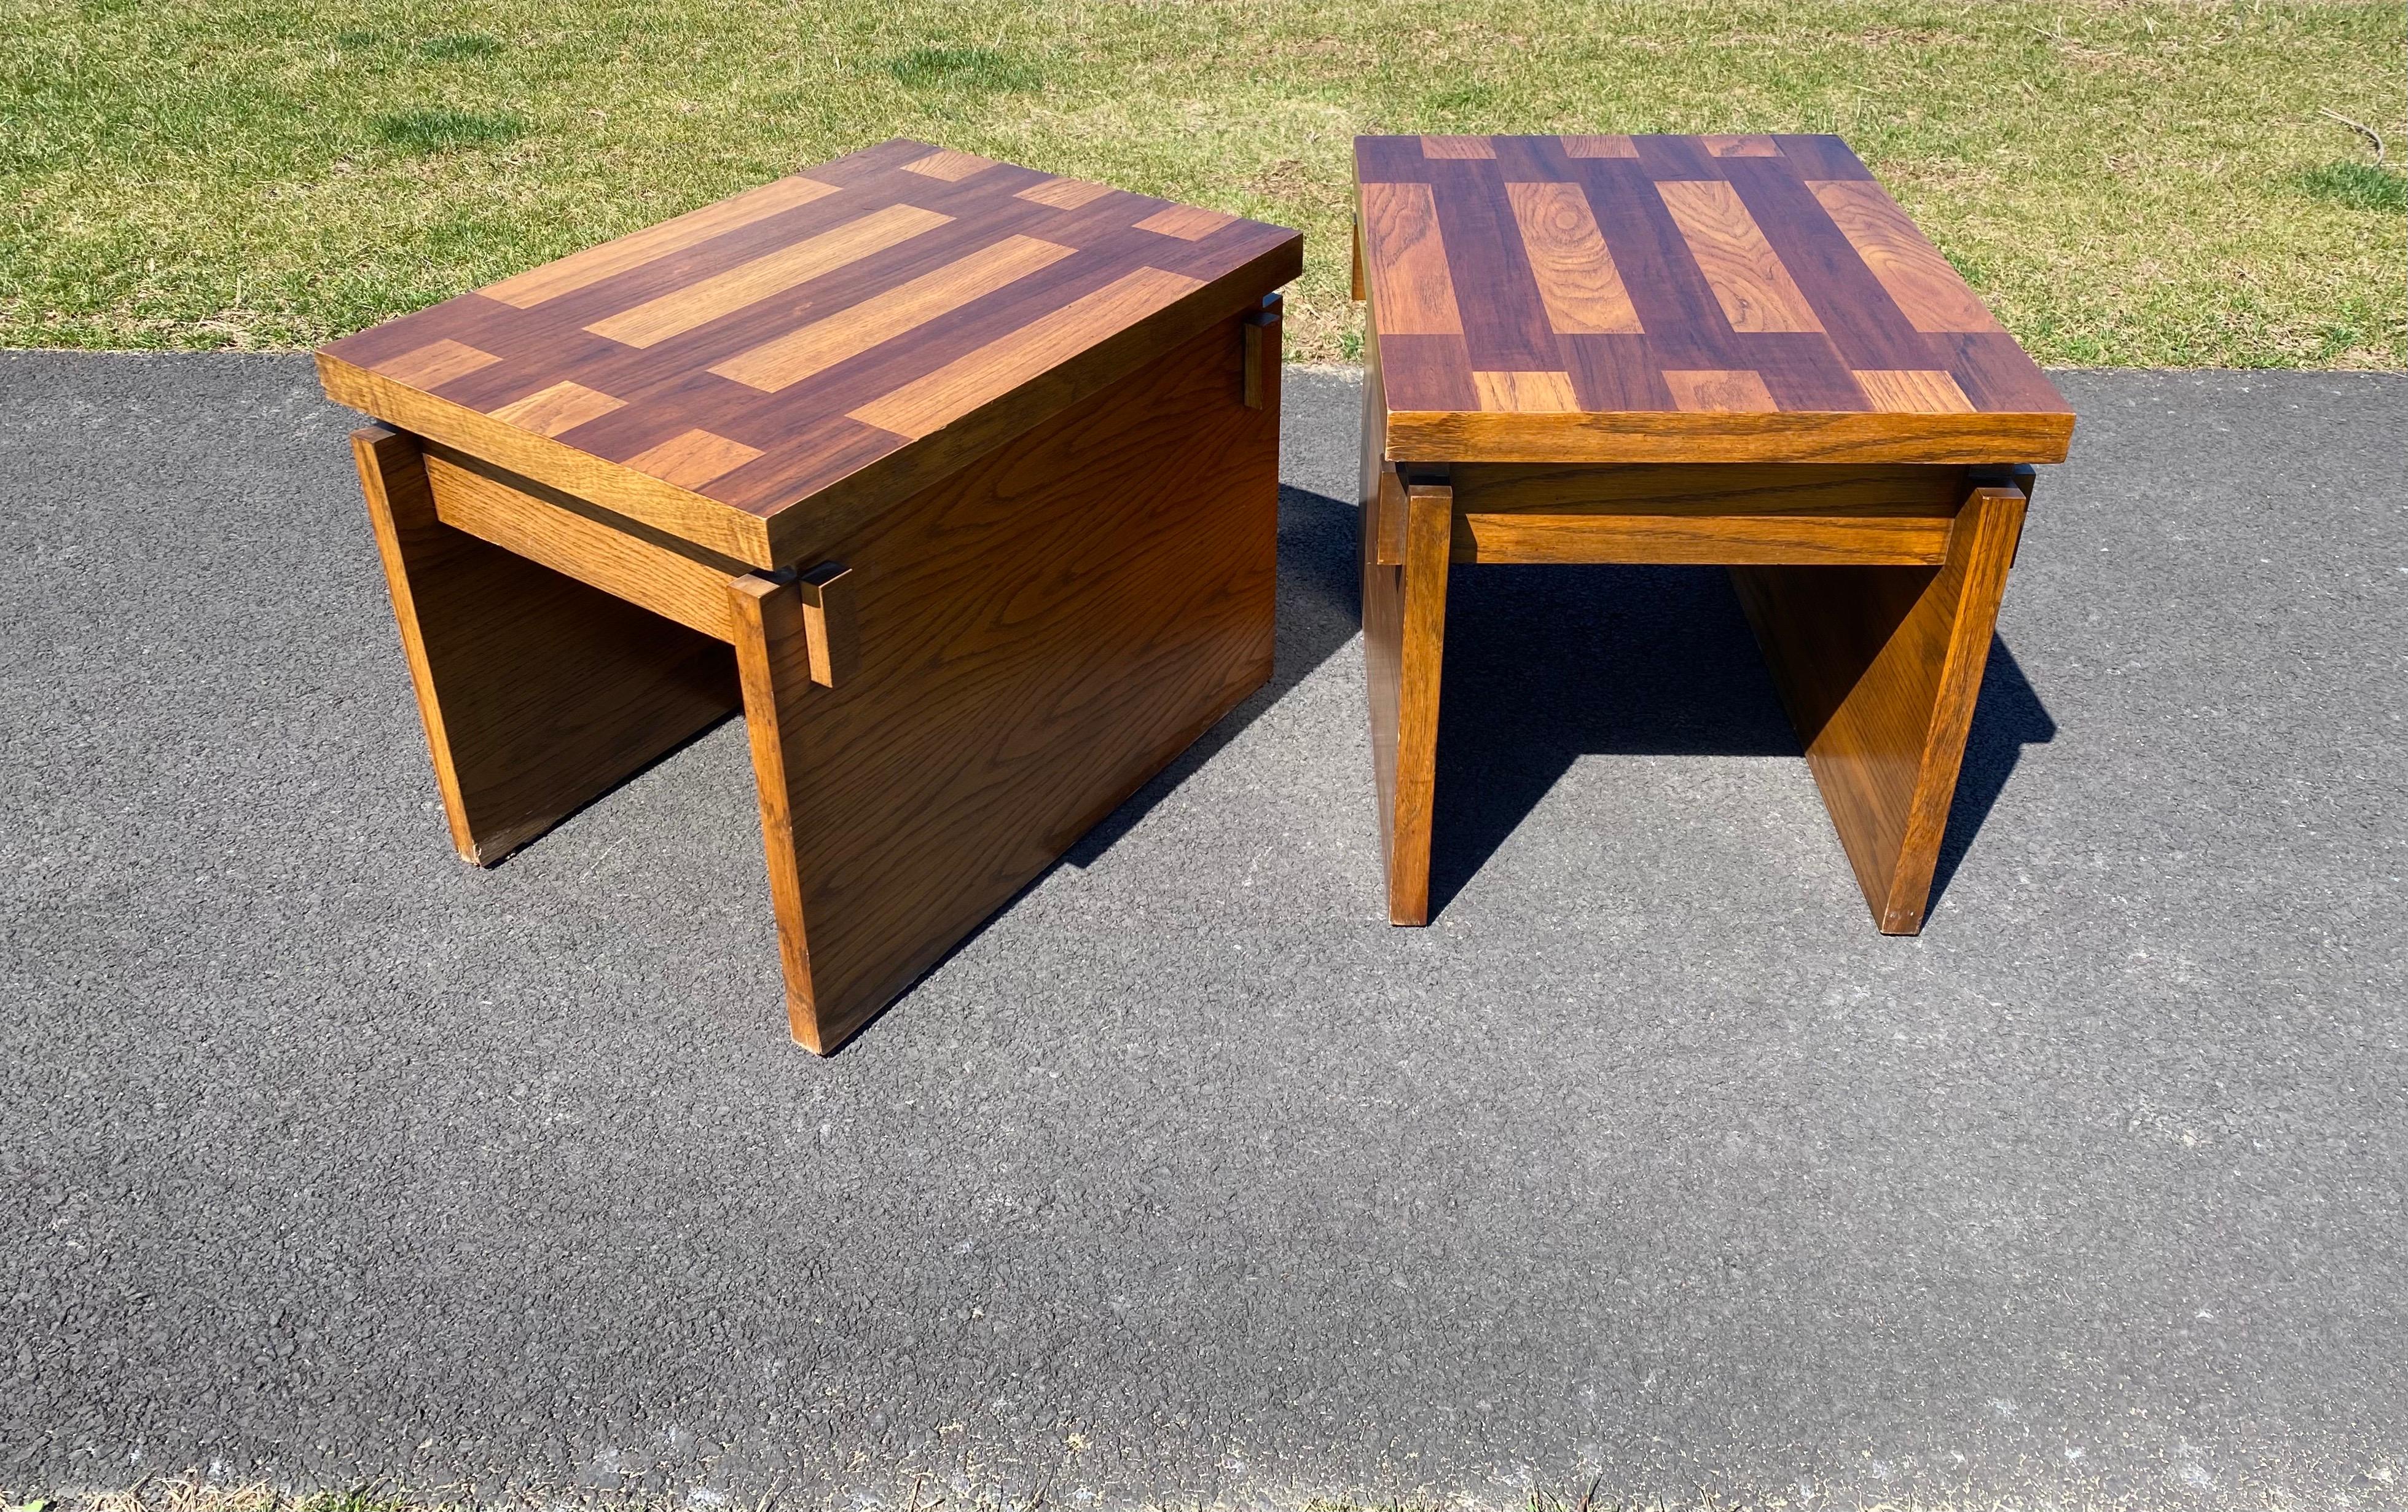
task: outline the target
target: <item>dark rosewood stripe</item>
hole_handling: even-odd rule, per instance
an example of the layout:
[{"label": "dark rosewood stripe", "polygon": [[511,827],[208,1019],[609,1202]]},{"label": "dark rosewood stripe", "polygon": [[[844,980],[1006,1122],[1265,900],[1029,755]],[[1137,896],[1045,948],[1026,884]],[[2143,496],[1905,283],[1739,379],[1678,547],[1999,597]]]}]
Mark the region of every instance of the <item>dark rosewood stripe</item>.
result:
[{"label": "dark rosewood stripe", "polygon": [[1678,226],[1639,164],[1630,160],[1589,159],[1575,163],[1605,241],[1657,358],[1670,369],[1720,369],[1740,366],[1729,325]]},{"label": "dark rosewood stripe", "polygon": [[1724,177],[1723,160],[1717,159],[1701,141],[1690,136],[1636,136],[1631,138],[1638,152],[1637,162],[1650,179],[1713,179]]},{"label": "dark rosewood stripe", "polygon": [[1804,136],[1776,135],[1772,138],[1799,179],[1837,179],[1870,180],[1875,177],[1841,137],[1830,136]]},{"label": "dark rosewood stripe", "polygon": [[1379,358],[1389,408],[1393,410],[1452,410],[1479,408],[1479,395],[1470,379],[1470,361],[1464,338],[1458,335],[1383,335],[1379,338]]},{"label": "dark rosewood stripe", "polygon": [[1555,340],[1494,160],[1440,160],[1433,163],[1438,211],[1448,264],[1456,290],[1466,345],[1473,370],[1554,371],[1560,364]]},{"label": "dark rosewood stripe", "polygon": [[2069,412],[2060,393],[2010,335],[2000,332],[1928,335],[1925,339],[1940,365],[1954,373],[1966,394],[1980,407],[1991,410],[2061,413]]},{"label": "dark rosewood stripe", "polygon": [[821,415],[785,433],[781,446],[712,481],[712,495],[755,514],[773,514],[783,501],[810,495],[904,447],[907,438],[838,415]]},{"label": "dark rosewood stripe", "polygon": [[1826,335],[1815,333],[1747,333],[1734,338],[1744,357],[1743,365],[1757,372],[1781,409],[1798,411],[1864,411],[1870,407],[1851,375],[1849,365],[1842,360]]},{"label": "dark rosewood stripe", "polygon": [[1645,335],[1597,334],[1566,335],[1558,338],[1578,396],[1585,409],[1603,412],[1667,410],[1674,408],[1674,400],[1661,375],[1663,364]]},{"label": "dark rosewood stripe", "polygon": [[1430,160],[1425,159],[1419,136],[1375,136],[1356,138],[1356,156],[1359,182],[1429,182]]}]

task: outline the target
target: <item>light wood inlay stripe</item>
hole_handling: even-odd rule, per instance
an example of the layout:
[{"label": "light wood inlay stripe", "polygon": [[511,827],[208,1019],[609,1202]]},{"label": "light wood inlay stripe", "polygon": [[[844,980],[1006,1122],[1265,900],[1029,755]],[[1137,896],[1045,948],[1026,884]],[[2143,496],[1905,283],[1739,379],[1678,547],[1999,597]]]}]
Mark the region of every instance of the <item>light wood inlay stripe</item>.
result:
[{"label": "light wood inlay stripe", "polygon": [[1640,334],[1643,330],[1581,186],[1566,182],[1509,183],[1505,187],[1552,328],[1559,334]]},{"label": "light wood inlay stripe", "polygon": [[1135,222],[1135,228],[1190,241],[1198,240],[1231,223],[1239,218],[1225,213],[1185,205],[1173,205]]},{"label": "light wood inlay stripe", "polygon": [[1475,370],[1471,375],[1483,411],[1538,413],[1570,413],[1581,408],[1568,373],[1559,371],[1507,371]]},{"label": "light wood inlay stripe", "polygon": [[695,489],[762,455],[760,449],[699,428],[690,429],[627,460],[625,465],[682,488]]},{"label": "light wood inlay stripe", "polygon": [[1972,413],[1976,409],[1950,372],[1943,370],[1857,370],[1852,376],[1875,411],[1886,413]]},{"label": "light wood inlay stripe", "polygon": [[1833,221],[1916,329],[1928,333],[1994,332],[2001,329],[1991,313],[1942,255],[1875,182],[1852,180],[1813,180],[1807,184]]},{"label": "light wood inlay stripe", "polygon": [[1558,138],[1567,155],[1574,159],[1597,158],[1636,159],[1638,155],[1635,145],[1627,135],[1585,135],[1582,136],[1565,136]]},{"label": "light wood inlay stripe", "polygon": [[1672,215],[1732,329],[1738,332],[1820,332],[1824,327],[1729,182],[1719,180],[1670,180],[1656,183],[1656,190]]},{"label": "light wood inlay stripe", "polygon": [[1772,413],[1780,408],[1758,373],[1753,370],[1666,370],[1662,376],[1680,411],[1701,413]]},{"label": "light wood inlay stripe", "polygon": [[1415,182],[1372,182],[1360,185],[1363,230],[1377,331],[1383,335],[1461,335],[1463,327],[1440,229],[1431,185]]},{"label": "light wood inlay stripe", "polygon": [[1200,279],[1149,267],[1139,269],[1053,312],[1035,316],[1029,324],[850,412],[851,419],[914,439],[924,436],[1204,286]]},{"label": "light wood inlay stripe", "polygon": [[427,342],[378,364],[375,370],[397,383],[406,383],[413,388],[439,388],[458,377],[495,364],[499,357],[447,336],[437,342]]},{"label": "light wood inlay stripe", "polygon": [[995,166],[996,161],[973,154],[941,149],[905,165],[908,171],[949,181],[958,181]]},{"label": "light wood inlay stripe", "polygon": [[1423,155],[1426,159],[1486,160],[1495,159],[1494,148],[1490,137],[1479,136],[1452,136],[1440,135],[1421,136]]},{"label": "light wood inlay stripe", "polygon": [[1059,209],[1075,209],[1114,192],[1111,186],[1075,178],[1059,178],[1021,191],[1014,196]]},{"label": "light wood inlay stripe", "polygon": [[1779,157],[1784,155],[1776,142],[1769,136],[1713,135],[1701,137],[1713,155],[1719,157]]},{"label": "light wood inlay stripe", "polygon": [[422,389],[431,389],[500,361],[498,356],[447,337],[412,349],[377,365],[375,371],[388,378]]},{"label": "light wood inlay stripe", "polygon": [[821,372],[1070,255],[1075,250],[1025,235],[1012,235],[836,314],[713,364],[711,372],[766,392],[776,392]]},{"label": "light wood inlay stripe", "polygon": [[493,418],[545,436],[554,436],[624,407],[624,401],[572,381],[564,380],[490,412]]},{"label": "light wood inlay stripe", "polygon": [[746,193],[538,267],[484,288],[482,294],[517,307],[529,307],[727,232],[838,192],[836,187],[798,176],[774,181]]},{"label": "light wood inlay stripe", "polygon": [[891,206],[621,313],[588,324],[584,329],[632,347],[646,348],[780,292],[810,280],[949,222],[952,217],[909,205]]}]

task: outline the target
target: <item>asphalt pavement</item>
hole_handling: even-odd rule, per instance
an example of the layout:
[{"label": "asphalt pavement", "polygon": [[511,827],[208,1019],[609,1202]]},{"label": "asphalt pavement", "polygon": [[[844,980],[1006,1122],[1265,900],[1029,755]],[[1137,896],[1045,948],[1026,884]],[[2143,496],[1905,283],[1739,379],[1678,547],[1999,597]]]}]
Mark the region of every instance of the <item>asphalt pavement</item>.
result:
[{"label": "asphalt pavement", "polygon": [[2074,459],[2042,475],[1990,662],[1929,924],[1918,939],[1877,935],[1722,576],[1710,569],[1495,568],[1459,574],[1451,606],[1434,925],[1383,923],[1353,580],[1354,383],[1342,372],[1289,375],[1277,678],[831,1061],[788,1043],[742,728],[724,724],[489,873],[452,857],[337,411],[294,355],[0,356],[0,1488],[18,1497],[183,1472],[308,1488],[366,1479],[492,1501],[572,1496],[720,1505],[1283,1505],[1320,1496],[1509,1506],[1541,1491],[1684,1504],[2398,1507],[2408,1503],[2408,804],[2407,377],[2074,372]]}]

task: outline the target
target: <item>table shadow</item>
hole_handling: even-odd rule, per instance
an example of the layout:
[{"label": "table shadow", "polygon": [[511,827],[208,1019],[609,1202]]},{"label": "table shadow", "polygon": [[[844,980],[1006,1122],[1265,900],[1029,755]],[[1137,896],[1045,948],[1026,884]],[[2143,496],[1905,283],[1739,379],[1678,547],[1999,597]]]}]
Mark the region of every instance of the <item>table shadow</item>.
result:
[{"label": "table shadow", "polygon": [[[1467,885],[1579,757],[1598,754],[1698,754],[1803,758],[1724,568],[1513,564],[1455,574],[1450,584],[1430,884],[1433,918]],[[1935,907],[2028,746],[2052,739],[2057,728],[2008,649],[1995,635],[1934,880]]]}]

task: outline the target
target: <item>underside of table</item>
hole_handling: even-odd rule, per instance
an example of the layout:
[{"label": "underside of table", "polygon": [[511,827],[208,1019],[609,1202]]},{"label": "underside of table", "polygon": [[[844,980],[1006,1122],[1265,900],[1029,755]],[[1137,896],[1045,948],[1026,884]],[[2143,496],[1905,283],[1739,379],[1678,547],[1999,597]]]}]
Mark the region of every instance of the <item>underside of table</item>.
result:
[{"label": "underside of table", "polygon": [[1361,521],[1362,606],[1373,754],[1391,921],[1407,926],[1426,923],[1447,582],[1455,563],[1569,563],[1726,565],[1880,931],[1919,933],[2008,569],[2014,556],[2033,477],[2029,466],[1688,464],[1638,464],[1391,462],[1382,455],[1381,427],[1387,415],[1375,349],[1367,366]]}]

